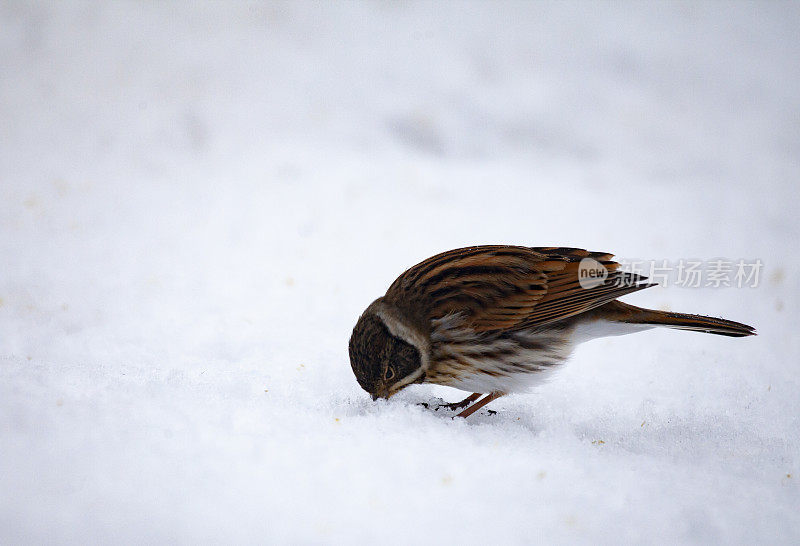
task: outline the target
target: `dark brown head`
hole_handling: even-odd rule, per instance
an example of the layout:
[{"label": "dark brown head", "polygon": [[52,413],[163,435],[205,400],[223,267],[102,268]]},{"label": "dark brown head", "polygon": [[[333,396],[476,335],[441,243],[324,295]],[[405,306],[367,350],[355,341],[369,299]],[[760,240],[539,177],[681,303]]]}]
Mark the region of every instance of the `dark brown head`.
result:
[{"label": "dark brown head", "polygon": [[398,336],[392,334],[380,314],[376,313],[373,305],[360,317],[352,333],[349,344],[349,355],[352,368],[358,382],[365,391],[372,395],[373,399],[389,397],[410,384],[423,381],[424,377],[420,352],[415,346]]}]

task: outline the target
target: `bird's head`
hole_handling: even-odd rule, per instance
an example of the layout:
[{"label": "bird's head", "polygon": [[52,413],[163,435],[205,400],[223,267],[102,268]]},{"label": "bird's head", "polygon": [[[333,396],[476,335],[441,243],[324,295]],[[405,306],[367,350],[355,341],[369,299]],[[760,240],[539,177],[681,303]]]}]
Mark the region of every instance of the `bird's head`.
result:
[{"label": "bird's head", "polygon": [[388,398],[412,383],[420,382],[425,378],[420,351],[411,343],[402,338],[402,334],[394,335],[380,313],[376,311],[378,301],[366,310],[359,319],[352,333],[349,344],[349,354],[352,369],[360,386],[375,398]]}]

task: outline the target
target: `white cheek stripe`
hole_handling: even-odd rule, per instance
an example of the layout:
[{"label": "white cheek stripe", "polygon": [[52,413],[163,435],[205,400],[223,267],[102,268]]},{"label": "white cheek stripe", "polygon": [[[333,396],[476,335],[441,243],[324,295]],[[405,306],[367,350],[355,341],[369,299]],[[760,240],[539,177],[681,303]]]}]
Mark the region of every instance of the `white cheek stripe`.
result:
[{"label": "white cheek stripe", "polygon": [[392,310],[381,304],[376,311],[376,315],[380,318],[392,335],[408,343],[417,349],[420,355],[421,363],[421,370],[417,370],[403,380],[413,377],[413,380],[419,379],[423,372],[428,371],[430,360],[429,356],[430,350],[430,343],[418,332],[410,328],[401,320],[397,316]]}]

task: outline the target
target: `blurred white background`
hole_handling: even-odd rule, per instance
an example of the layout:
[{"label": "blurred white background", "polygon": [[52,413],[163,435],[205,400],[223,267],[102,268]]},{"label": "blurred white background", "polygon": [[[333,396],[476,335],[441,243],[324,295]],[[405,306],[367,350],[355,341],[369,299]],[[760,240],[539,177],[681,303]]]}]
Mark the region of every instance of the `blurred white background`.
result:
[{"label": "blurred white background", "polygon": [[[381,3],[97,3],[1,1],[0,20],[0,542],[219,543],[487,542],[796,543],[800,540],[800,344],[793,328],[800,319],[797,198],[800,163],[800,11],[797,3]],[[721,316],[757,326],[759,338],[733,339],[674,331],[657,331],[587,343],[555,380],[530,394],[507,397],[492,405],[499,413],[458,422],[415,405],[438,395],[454,401],[463,393],[419,385],[386,403],[372,403],[353,379],[345,347],[358,315],[401,271],[438,251],[479,243],[580,246],[629,258],[761,259],[765,265],[757,289],[654,289],[626,298],[634,304]]]}]

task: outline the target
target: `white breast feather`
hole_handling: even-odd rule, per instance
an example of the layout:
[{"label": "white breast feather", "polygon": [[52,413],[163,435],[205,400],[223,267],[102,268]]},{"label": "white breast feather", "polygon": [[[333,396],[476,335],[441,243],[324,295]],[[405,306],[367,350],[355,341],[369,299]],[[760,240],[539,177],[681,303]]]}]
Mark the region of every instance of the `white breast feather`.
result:
[{"label": "white breast feather", "polygon": [[464,325],[460,315],[449,315],[435,321],[432,336],[432,362],[445,362],[449,368],[460,371],[456,377],[435,378],[431,381],[470,392],[500,392],[507,393],[525,391],[550,379],[555,369],[567,360],[576,345],[595,338],[634,333],[651,327],[599,320],[580,322],[568,328],[543,328],[517,332],[495,339],[487,339]]}]

